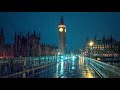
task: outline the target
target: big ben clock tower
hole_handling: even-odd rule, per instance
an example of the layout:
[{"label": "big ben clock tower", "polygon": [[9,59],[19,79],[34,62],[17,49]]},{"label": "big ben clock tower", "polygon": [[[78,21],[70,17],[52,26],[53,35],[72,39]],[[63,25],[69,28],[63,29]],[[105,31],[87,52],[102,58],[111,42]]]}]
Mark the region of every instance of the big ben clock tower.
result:
[{"label": "big ben clock tower", "polygon": [[66,26],[65,26],[63,17],[62,15],[60,22],[58,26],[58,53],[60,54],[64,54],[65,53],[66,45]]}]

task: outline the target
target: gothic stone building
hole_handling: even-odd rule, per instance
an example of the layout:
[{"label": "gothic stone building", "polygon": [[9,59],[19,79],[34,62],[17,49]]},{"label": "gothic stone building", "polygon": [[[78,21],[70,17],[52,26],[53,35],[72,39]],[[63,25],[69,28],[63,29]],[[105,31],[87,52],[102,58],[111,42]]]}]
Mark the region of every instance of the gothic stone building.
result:
[{"label": "gothic stone building", "polygon": [[15,33],[14,37],[15,41],[14,44],[5,44],[5,39],[3,31],[3,28],[1,28],[0,35],[0,58],[6,58],[21,57],[28,57],[32,56],[30,57],[41,56],[56,55],[57,55],[57,50],[58,50],[56,46],[55,45],[43,44],[40,43],[40,34],[36,34],[36,33],[35,30],[33,34],[30,34],[29,31],[25,37],[22,33],[23,32],[17,33],[19,34]]},{"label": "gothic stone building", "polygon": [[26,36],[26,37],[22,35],[24,34],[20,33],[19,33],[17,36],[15,32],[15,43],[14,48],[15,46],[15,50],[14,53],[15,51],[14,55],[15,57],[22,56],[23,57],[28,56],[26,57],[33,56],[31,57],[38,56],[43,56],[52,55],[56,55],[57,53],[57,47],[54,46],[56,45],[52,46],[47,44],[45,45],[46,44],[41,44],[40,41],[40,33],[38,36],[34,30],[34,33],[30,35],[29,31],[27,35]]},{"label": "gothic stone building", "polygon": [[0,58],[12,58],[14,56],[13,51],[13,45],[9,44],[5,44],[5,39],[4,35],[3,28],[1,28],[0,35]]},{"label": "gothic stone building", "polygon": [[89,44],[90,40],[87,38],[85,45],[84,51],[84,55],[90,57],[100,60],[103,58],[112,58],[119,57],[120,55],[120,41],[116,41],[115,38],[114,40],[112,36],[107,38],[103,37],[101,40],[97,40],[95,36],[94,39],[92,41],[94,42],[93,46],[90,47]]}]

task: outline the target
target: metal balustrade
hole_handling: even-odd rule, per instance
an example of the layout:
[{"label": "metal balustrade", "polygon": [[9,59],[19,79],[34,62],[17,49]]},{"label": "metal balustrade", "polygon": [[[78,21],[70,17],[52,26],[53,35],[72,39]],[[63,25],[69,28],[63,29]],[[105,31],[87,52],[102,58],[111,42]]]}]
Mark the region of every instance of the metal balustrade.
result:
[{"label": "metal balustrade", "polygon": [[93,68],[104,78],[120,78],[120,68],[107,64],[100,61],[97,61],[97,60],[86,57],[84,58],[86,59],[84,59],[87,64]]},{"label": "metal balustrade", "polygon": [[33,76],[37,75],[37,73],[40,73],[44,70],[54,66],[60,61],[56,59],[60,59],[56,56],[42,56],[40,57],[19,57],[18,59],[18,57],[10,59],[1,59],[0,62],[0,78],[24,78],[35,77]]},{"label": "metal balustrade", "polygon": [[[57,63],[60,63],[63,58],[63,56],[61,59],[61,56],[42,56],[38,57],[19,57],[8,59],[0,59],[0,78],[51,78],[56,76],[53,76],[53,73],[57,72],[56,71],[55,69],[57,65]],[[104,78],[120,78],[120,68],[118,68],[114,66],[104,63],[100,61],[95,60],[87,57],[84,57],[84,61],[88,65],[93,68]],[[71,57],[72,59],[72,57],[65,55],[67,56],[64,56],[64,60],[66,60],[65,58],[67,58],[67,60],[70,60]],[[79,57],[83,57],[84,56],[81,56]]]}]

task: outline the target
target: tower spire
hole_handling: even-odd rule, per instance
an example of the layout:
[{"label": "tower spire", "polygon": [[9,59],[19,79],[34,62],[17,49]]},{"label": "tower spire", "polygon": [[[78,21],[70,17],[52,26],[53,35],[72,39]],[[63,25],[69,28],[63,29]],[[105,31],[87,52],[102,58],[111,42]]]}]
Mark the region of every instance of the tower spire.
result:
[{"label": "tower spire", "polygon": [[111,34],[110,42],[111,40],[111,44],[113,42],[113,38]]},{"label": "tower spire", "polygon": [[94,37],[94,41],[96,41],[96,34]]},{"label": "tower spire", "polygon": [[39,36],[39,41],[41,39],[40,35],[41,37],[40,32],[38,38]]},{"label": "tower spire", "polygon": [[15,45],[16,43],[17,39],[16,35],[17,36],[15,31],[14,35],[15,41]]},{"label": "tower spire", "polygon": [[35,29],[34,31],[34,35],[36,35]]},{"label": "tower spire", "polygon": [[111,39],[113,39],[112,35],[111,34]]},{"label": "tower spire", "polygon": [[1,32],[3,36],[3,27],[1,27]]},{"label": "tower spire", "polygon": [[66,53],[66,25],[65,27],[63,16],[62,16],[60,20],[60,24],[58,26],[58,30],[59,28],[58,33],[58,49],[59,53],[57,54],[62,54]]},{"label": "tower spire", "polygon": [[3,27],[1,27],[1,37],[0,35],[1,39],[1,43],[4,44],[4,36]]},{"label": "tower spire", "polygon": [[63,16],[61,16],[60,23],[60,24],[64,24],[64,20]]}]

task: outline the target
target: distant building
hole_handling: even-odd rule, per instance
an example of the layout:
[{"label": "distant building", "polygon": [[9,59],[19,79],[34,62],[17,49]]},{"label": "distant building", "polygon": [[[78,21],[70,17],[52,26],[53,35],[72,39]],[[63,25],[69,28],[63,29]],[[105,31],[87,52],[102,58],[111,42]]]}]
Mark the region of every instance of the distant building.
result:
[{"label": "distant building", "polygon": [[119,57],[120,55],[120,41],[116,41],[115,38],[114,40],[112,36],[107,38],[105,38],[105,35],[101,40],[97,40],[95,36],[94,39],[92,41],[94,42],[93,46],[90,47],[89,44],[90,41],[89,38],[87,38],[84,49],[84,55],[88,57],[94,58],[98,60],[101,60],[107,58],[112,58]]},{"label": "distant building", "polygon": [[17,36],[15,32],[15,46],[14,44],[15,50],[15,54],[14,52],[15,56],[39,56],[39,51],[38,53],[40,42],[39,44],[40,38],[40,37],[38,34],[37,36],[34,30],[34,34],[30,35],[29,36],[29,31],[28,33],[25,38],[25,36],[22,36],[24,35],[20,32]]},{"label": "distant building", "polygon": [[0,58],[13,58],[14,56],[14,54],[13,45],[9,44],[5,44],[5,39],[4,35],[3,28],[1,28],[0,35]]},{"label": "distant building", "polygon": [[1,28],[0,35],[0,57],[1,59],[4,55],[4,43],[5,45],[4,40],[5,40],[4,37],[3,28]]},{"label": "distant building", "polygon": [[14,49],[13,45],[9,44],[6,44],[4,48],[4,53],[3,58],[13,58],[14,56]]},{"label": "distant building", "polygon": [[15,31],[14,40],[15,40],[14,44],[5,44],[4,40],[5,41],[3,30],[3,28],[1,28],[0,35],[0,58],[6,58],[21,57],[28,57],[32,56],[30,57],[42,56],[57,55],[58,51],[57,53],[58,48],[55,45],[43,44],[40,43],[40,34],[36,34],[35,30],[34,29],[34,33],[30,35],[29,31],[28,33],[25,37],[22,33],[23,32],[18,33],[18,35]]},{"label": "distant building", "polygon": [[21,33],[17,35],[16,34],[15,32],[15,46],[14,44],[15,49],[15,53],[14,54],[16,55],[13,55],[17,57],[20,56],[24,56],[22,57],[29,56],[27,57],[32,56],[32,57],[39,56],[43,56],[52,55],[56,55],[57,53],[57,47],[48,45],[47,43],[47,45],[43,44],[40,43],[40,33],[39,35],[37,34],[36,33],[34,29],[34,34],[32,34],[30,35],[29,31],[26,37],[21,34],[23,33]]},{"label": "distant building", "polygon": [[58,26],[58,54],[64,54],[66,51],[66,26],[65,26],[63,17],[62,15],[61,20]]}]

